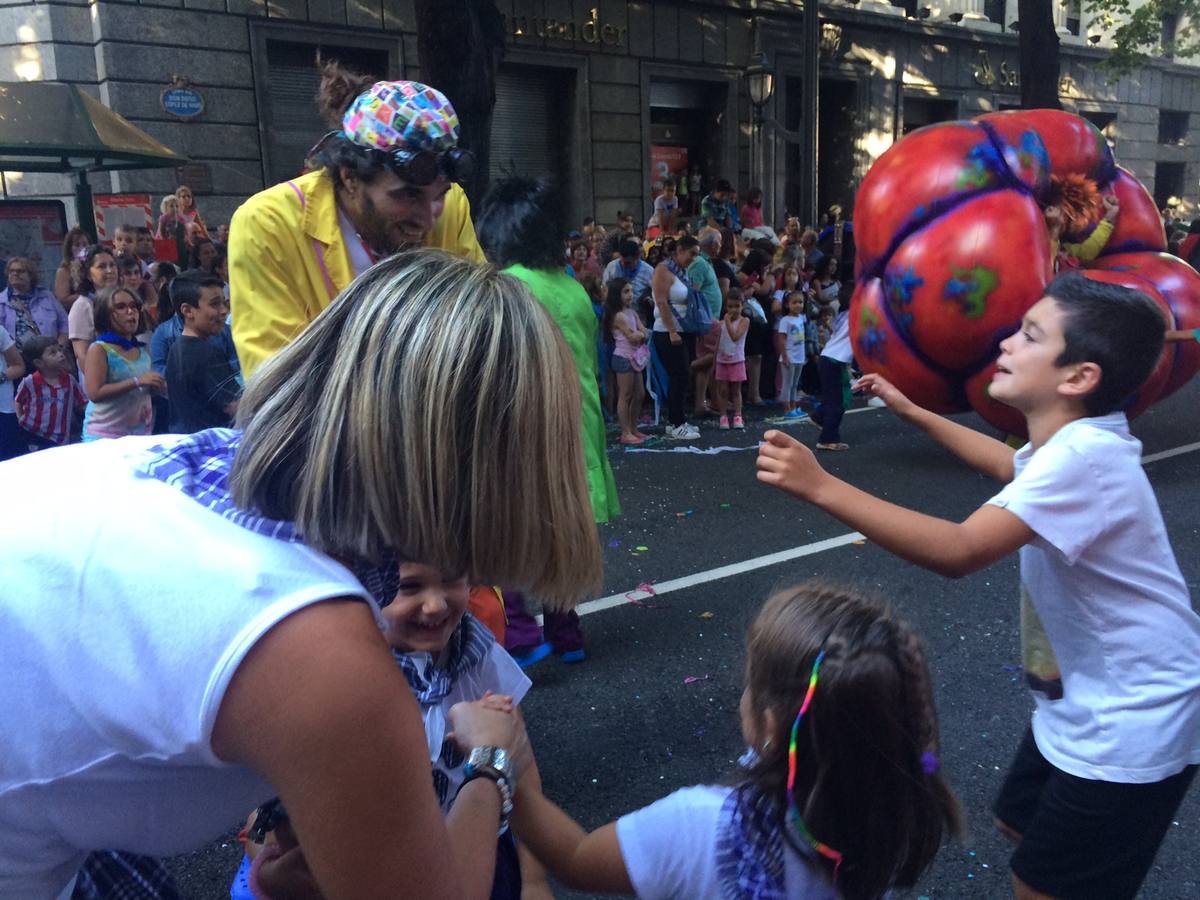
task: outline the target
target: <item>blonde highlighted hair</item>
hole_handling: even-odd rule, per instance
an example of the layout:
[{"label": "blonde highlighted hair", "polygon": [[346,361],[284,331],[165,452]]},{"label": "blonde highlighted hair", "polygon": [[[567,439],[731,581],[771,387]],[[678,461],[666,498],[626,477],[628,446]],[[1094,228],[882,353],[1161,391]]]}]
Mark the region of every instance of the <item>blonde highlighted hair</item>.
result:
[{"label": "blonde highlighted hair", "polygon": [[473,582],[525,589],[564,609],[598,588],[602,563],[588,493],[581,436],[579,388],[568,348],[556,326],[519,280],[433,250],[417,250],[392,257],[356,279],[294,342],[265,364],[252,378],[239,405],[238,426],[245,431],[232,476],[235,503],[271,517],[293,521],[308,544],[332,555],[377,561],[388,550],[453,573],[467,573]]}]

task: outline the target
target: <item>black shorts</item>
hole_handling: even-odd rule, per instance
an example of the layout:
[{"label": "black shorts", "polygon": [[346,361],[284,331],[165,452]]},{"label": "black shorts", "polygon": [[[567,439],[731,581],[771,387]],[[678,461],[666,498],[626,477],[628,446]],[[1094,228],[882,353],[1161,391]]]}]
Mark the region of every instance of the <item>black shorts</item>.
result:
[{"label": "black shorts", "polygon": [[1115,783],[1080,778],[1057,769],[1041,755],[1030,728],[1023,738],[994,806],[995,817],[1023,837],[1010,862],[1016,877],[1035,890],[1065,900],[1120,900],[1135,897],[1167,830],[1195,774],[1195,764],[1160,782],[1141,784]]}]

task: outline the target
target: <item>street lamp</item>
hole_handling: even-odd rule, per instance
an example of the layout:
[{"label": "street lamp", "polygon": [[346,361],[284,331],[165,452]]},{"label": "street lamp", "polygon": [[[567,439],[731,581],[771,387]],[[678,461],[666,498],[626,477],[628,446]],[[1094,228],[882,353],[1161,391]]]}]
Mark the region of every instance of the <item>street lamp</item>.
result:
[{"label": "street lamp", "polygon": [[766,54],[760,52],[753,57],[751,64],[746,70],[747,86],[751,101],[757,112],[761,112],[762,108],[770,99],[773,93],[775,74],[772,68],[768,65]]},{"label": "street lamp", "polygon": [[772,68],[768,65],[766,54],[759,52],[753,56],[745,74],[748,93],[753,107],[753,118],[751,134],[751,166],[752,176],[767,193],[767,210],[773,206],[773,190],[764,183],[767,167],[764,150],[763,131],[764,107],[773,94],[775,74]]}]

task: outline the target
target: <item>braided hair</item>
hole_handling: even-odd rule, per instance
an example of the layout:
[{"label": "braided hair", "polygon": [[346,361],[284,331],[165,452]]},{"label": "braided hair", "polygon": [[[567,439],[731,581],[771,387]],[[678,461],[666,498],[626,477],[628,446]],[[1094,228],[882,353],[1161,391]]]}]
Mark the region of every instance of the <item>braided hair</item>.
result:
[{"label": "braided hair", "polygon": [[[787,787],[789,733],[808,689],[818,655],[824,653],[812,701],[797,730],[794,799],[810,835],[841,853],[836,885],[846,900],[878,898],[894,887],[911,887],[932,861],[947,832],[961,834],[961,810],[939,771],[937,718],[924,650],[915,632],[884,603],[842,586],[817,581],[782,590],[769,599],[747,634],[746,704],[751,718],[760,724],[758,757],[744,779],[760,793],[757,828],[779,828],[797,851],[805,843],[788,822]],[[820,860],[833,877],[831,861]]]}]

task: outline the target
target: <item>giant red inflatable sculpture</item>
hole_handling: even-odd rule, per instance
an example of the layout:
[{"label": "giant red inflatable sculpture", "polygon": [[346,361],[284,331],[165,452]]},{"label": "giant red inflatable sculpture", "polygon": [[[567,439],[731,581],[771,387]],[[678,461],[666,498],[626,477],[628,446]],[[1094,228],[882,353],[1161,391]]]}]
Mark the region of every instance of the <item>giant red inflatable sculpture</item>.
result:
[{"label": "giant red inflatable sculpture", "polygon": [[[1054,273],[1050,239],[1043,215],[1052,187],[1067,176],[1082,176],[1103,194],[1114,193],[1121,205],[1112,235],[1098,258],[1081,264],[1084,276],[1142,290],[1161,305],[1171,329],[1200,328],[1200,276],[1184,262],[1166,253],[1163,224],[1151,196],[1129,172],[1117,166],[1103,135],[1085,119],[1057,110],[995,112],[972,120],[929,125],[901,139],[872,166],[858,191],[854,219],[857,256],[850,324],[856,357],[863,370],[881,373],[921,405],[945,414],[973,409],[994,426],[1012,433],[1024,434],[1023,416],[988,396],[1000,341],[1015,331],[1024,312],[1040,298]],[[1200,343],[1168,344],[1151,376],[1126,410],[1133,417],[1180,387],[1200,369]],[[1086,234],[1064,234],[1066,241],[1078,241]]]}]

